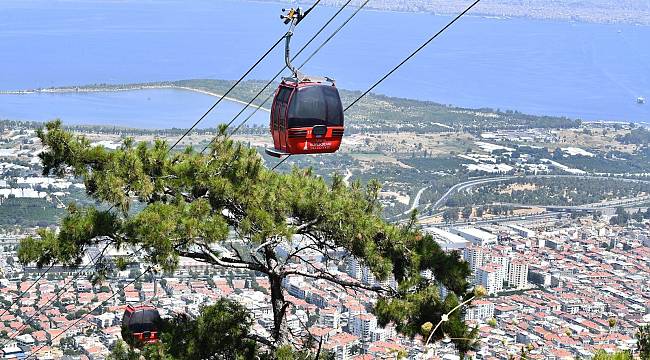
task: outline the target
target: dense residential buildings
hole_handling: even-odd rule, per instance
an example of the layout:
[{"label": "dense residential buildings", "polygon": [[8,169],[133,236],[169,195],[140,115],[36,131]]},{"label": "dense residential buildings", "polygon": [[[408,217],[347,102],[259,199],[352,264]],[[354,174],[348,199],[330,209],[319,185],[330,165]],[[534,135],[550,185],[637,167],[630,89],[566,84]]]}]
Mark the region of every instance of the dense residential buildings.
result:
[{"label": "dense residential buildings", "polygon": [[349,321],[349,328],[351,333],[366,342],[371,341],[373,333],[377,330],[377,319],[373,315],[364,313],[353,315]]},{"label": "dense residential buildings", "polygon": [[[626,226],[610,225],[608,219],[584,216],[546,221],[524,220],[504,223],[429,227],[424,229],[447,251],[456,252],[469,263],[472,284],[484,286],[490,294],[462,310],[466,321],[478,327],[480,334],[479,346],[470,356],[484,359],[516,357],[526,347],[529,359],[589,358],[598,348],[610,351],[636,348],[634,334],[639,325],[650,322],[650,225],[648,221],[634,221]],[[102,249],[92,248],[81,261],[81,270],[54,265],[45,277],[35,281],[43,270],[33,265],[22,266],[16,256],[16,245],[24,236],[33,235],[36,225],[0,231],[0,299],[6,302],[25,294],[11,310],[0,318],[0,332],[17,335],[1,349],[5,358],[23,358],[32,353],[36,359],[61,359],[64,351],[91,359],[103,359],[121,337],[120,320],[126,304],[153,303],[165,318],[179,312],[195,317],[202,306],[209,305],[224,297],[242,303],[254,319],[254,332],[268,337],[273,324],[273,312],[270,303],[268,279],[244,271],[219,271],[207,264],[181,257],[177,273],[145,278],[135,284],[128,284],[144,267],[135,265],[97,285],[89,281],[90,265]],[[381,328],[371,310],[376,298],[373,294],[351,291],[303,276],[291,276],[284,284],[285,295],[295,306],[288,318],[289,328],[298,333],[309,333],[323,339],[323,348],[332,351],[336,359],[393,359],[401,351],[410,359],[425,359],[422,339],[399,336],[392,325]],[[22,200],[58,209],[69,199],[78,197],[84,186],[76,179],[55,180],[41,177],[30,165],[34,156],[33,132],[10,133],[25,141],[18,149],[4,152],[8,157],[0,158],[0,201]],[[370,285],[380,283],[362,262],[349,255],[339,264],[316,264],[330,267],[337,277]],[[435,352],[446,359],[457,359],[458,355],[449,341],[435,343]],[[129,250],[107,248],[103,255],[109,262],[130,256]],[[43,307],[67,283],[67,289],[54,304]],[[295,263],[305,273],[310,269],[305,263]],[[383,284],[395,286],[394,279],[388,278]],[[441,297],[447,297],[446,288],[440,286]],[[101,303],[100,311],[86,314]],[[75,323],[85,313],[85,321]],[[112,298],[114,291],[121,294]]]},{"label": "dense residential buildings", "polygon": [[[473,281],[486,287],[490,296],[474,301],[464,312],[465,320],[480,327],[480,346],[473,356],[487,358],[520,353],[522,346],[529,350],[529,358],[544,359],[563,354],[574,357],[591,355],[598,349],[630,349],[635,347],[634,333],[639,325],[650,322],[650,298],[638,289],[648,289],[650,249],[643,244],[649,224],[620,227],[586,218],[563,221],[559,226],[535,228],[535,237],[520,236],[518,231],[506,225],[494,225],[486,229],[499,234],[499,243],[484,247],[470,244],[462,253],[473,267]],[[87,316],[88,321],[77,324],[59,338],[54,338],[74,322],[73,313],[81,309],[89,309],[108,299],[114,290],[126,285],[126,281],[116,278],[101,287],[84,280],[73,281],[74,286],[60,298],[60,302],[39,316],[40,330],[18,336],[3,349],[7,357],[22,356],[44,345],[37,358],[42,359],[55,358],[61,341],[69,342],[77,353],[98,358],[105,356],[120,337],[119,321],[125,305],[149,301],[155,303],[165,317],[179,311],[197,315],[200,306],[212,303],[223,296],[244,304],[256,320],[255,332],[268,335],[272,322],[272,312],[268,300],[268,280],[245,273],[231,274],[212,272],[208,275],[184,269],[172,277],[150,278],[136,286],[130,285],[124,289],[124,295],[108,302],[104,313]],[[367,310],[374,300],[368,295],[332,289],[331,285],[301,277],[292,277],[284,284],[287,295],[296,306],[296,311],[290,315],[289,325],[300,332],[305,321],[311,333],[323,336],[324,348],[333,352],[336,359],[379,358],[394,358],[395,351],[408,349],[409,359],[422,359],[423,352],[418,341],[398,336],[392,327],[379,328],[376,317]],[[60,272],[42,279],[26,293],[19,303],[25,314],[34,314],[47,298],[72,278],[71,274]],[[0,296],[7,299],[27,290],[34,280],[22,281],[19,275],[1,281]],[[26,317],[7,314],[0,321],[0,331],[14,332],[26,323]],[[348,273],[363,273],[365,266],[348,260],[339,276],[354,279]],[[454,359],[455,350],[445,342],[435,344],[437,353]],[[21,274],[20,265],[1,263],[4,274],[14,267]],[[15,257],[15,250],[7,248],[2,259]],[[617,239],[616,247],[609,247],[611,238]],[[126,280],[133,268],[120,275]],[[612,328],[609,321],[616,318],[616,326]]]},{"label": "dense residential buildings", "polygon": [[[529,221],[519,225],[503,224],[480,226],[499,237],[497,245],[482,246],[472,245],[463,250],[463,255],[470,265],[475,283],[486,287],[491,295],[474,303],[465,313],[465,319],[479,325],[482,346],[475,355],[479,358],[502,358],[508,354],[516,356],[524,347],[531,359],[590,357],[598,348],[608,351],[635,349],[636,345],[634,335],[639,325],[650,323],[650,297],[642,289],[650,287],[650,248],[643,244],[650,227],[648,222],[636,222],[624,227],[609,224],[607,220],[596,220],[591,217],[580,217],[573,220],[558,220],[552,223]],[[500,270],[507,265],[507,276],[502,279]],[[451,347],[439,345],[443,350],[451,351]],[[610,325],[613,318],[616,326]]]}]

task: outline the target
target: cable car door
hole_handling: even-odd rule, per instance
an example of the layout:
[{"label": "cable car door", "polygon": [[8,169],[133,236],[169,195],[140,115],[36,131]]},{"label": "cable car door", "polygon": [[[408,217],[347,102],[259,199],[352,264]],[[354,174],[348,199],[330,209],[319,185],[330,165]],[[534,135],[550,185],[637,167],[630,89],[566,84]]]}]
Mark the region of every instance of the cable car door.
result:
[{"label": "cable car door", "polygon": [[283,88],[282,95],[279,108],[279,134],[280,148],[284,151],[288,151],[289,147],[287,142],[288,132],[288,112],[290,100],[296,90],[292,88]]}]

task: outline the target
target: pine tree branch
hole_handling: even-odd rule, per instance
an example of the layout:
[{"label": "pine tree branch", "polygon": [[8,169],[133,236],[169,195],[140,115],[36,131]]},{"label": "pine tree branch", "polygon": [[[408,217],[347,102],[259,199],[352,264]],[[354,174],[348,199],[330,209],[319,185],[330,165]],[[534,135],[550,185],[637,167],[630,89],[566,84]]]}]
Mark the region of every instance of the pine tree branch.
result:
[{"label": "pine tree branch", "polygon": [[317,218],[307,222],[295,227],[294,232],[297,234],[303,234],[307,232],[312,226],[317,224],[317,223],[321,220]]},{"label": "pine tree branch", "polygon": [[354,288],[361,289],[378,293],[395,293],[395,290],[385,288],[381,286],[374,286],[367,285],[357,282],[353,282],[345,280],[338,278],[331,274],[318,269],[317,273],[315,274],[304,272],[296,269],[294,270],[289,270],[282,273],[283,276],[297,275],[302,276],[309,278],[315,279],[326,280],[341,286],[345,288]]},{"label": "pine tree branch", "polygon": [[267,273],[268,270],[254,263],[232,258],[224,257],[219,257],[210,249],[204,245],[200,245],[202,252],[192,252],[180,250],[177,250],[179,256],[190,258],[199,261],[210,263],[221,267],[230,268],[245,269]]},{"label": "pine tree branch", "polygon": [[269,349],[273,350],[277,348],[275,344],[270,340],[259,335],[250,333],[244,337],[251,340],[262,344],[268,347],[269,347]]}]

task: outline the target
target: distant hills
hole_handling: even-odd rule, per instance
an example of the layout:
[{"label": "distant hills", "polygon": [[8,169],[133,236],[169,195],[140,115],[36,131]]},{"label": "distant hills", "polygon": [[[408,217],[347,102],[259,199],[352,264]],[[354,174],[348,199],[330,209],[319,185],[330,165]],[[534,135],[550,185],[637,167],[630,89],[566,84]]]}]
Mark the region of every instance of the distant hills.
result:
[{"label": "distant hills", "polygon": [[[600,23],[634,23],[650,25],[650,2],[646,0],[584,0],[580,1],[568,0],[492,0],[483,2],[471,13],[481,15],[505,17],[526,17],[538,19],[544,19],[593,22]],[[456,0],[373,0],[368,3],[367,8],[395,11],[429,12],[439,14],[449,14],[461,12],[470,2],[469,0],[460,1]],[[321,4],[341,6],[346,0],[323,0]],[[359,5],[363,0],[353,0],[352,4]],[[258,1],[281,2],[277,0],[260,0]]]}]

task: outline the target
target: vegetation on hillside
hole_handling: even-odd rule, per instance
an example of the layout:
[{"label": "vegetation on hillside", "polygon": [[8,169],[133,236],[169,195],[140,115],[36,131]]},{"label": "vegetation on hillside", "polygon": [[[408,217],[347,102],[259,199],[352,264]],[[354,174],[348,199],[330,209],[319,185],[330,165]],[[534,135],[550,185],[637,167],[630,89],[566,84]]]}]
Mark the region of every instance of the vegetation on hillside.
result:
[{"label": "vegetation on hillside", "polygon": [[617,137],[618,141],[624,144],[630,144],[645,145],[650,144],[650,130],[644,127],[638,127],[631,130],[631,132]]},{"label": "vegetation on hillside", "polygon": [[650,324],[645,324],[647,325],[640,326],[637,332],[636,337],[638,344],[639,353],[640,359],[645,360],[650,360]]},{"label": "vegetation on hillside", "polygon": [[[650,183],[622,181],[615,179],[596,179],[573,177],[524,178],[509,179],[499,183],[489,183],[473,187],[465,192],[453,195],[447,201],[448,206],[458,207],[483,205],[499,203],[510,204],[574,206],[596,203],[606,200],[634,197],[643,194],[650,194]],[[525,189],[516,185],[527,185],[532,187]]]},{"label": "vegetation on hillside", "polygon": [[58,209],[50,202],[44,199],[36,198],[19,198],[11,197],[7,199],[0,198],[0,226],[15,226],[34,227],[38,226],[42,227],[55,224],[64,214],[63,209]]},{"label": "vegetation on hillside", "polygon": [[633,358],[632,354],[628,351],[624,351],[612,353],[607,353],[606,351],[602,350],[598,350],[594,355],[592,359],[593,360],[632,360]]}]

